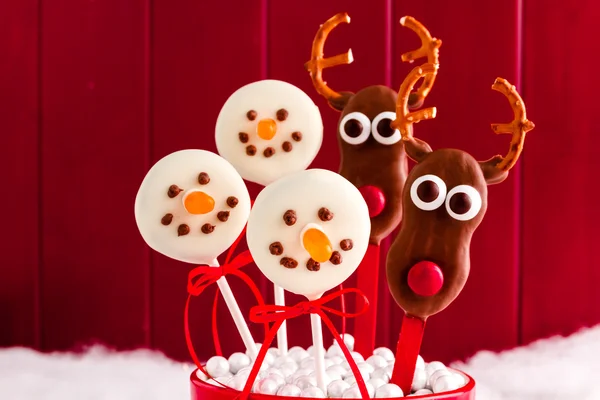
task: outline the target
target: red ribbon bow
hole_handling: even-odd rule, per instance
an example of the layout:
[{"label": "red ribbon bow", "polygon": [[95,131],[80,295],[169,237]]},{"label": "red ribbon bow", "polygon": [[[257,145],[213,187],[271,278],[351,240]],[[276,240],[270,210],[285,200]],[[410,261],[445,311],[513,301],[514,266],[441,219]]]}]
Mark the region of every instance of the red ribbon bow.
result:
[{"label": "red ribbon bow", "polygon": [[[253,262],[253,258],[248,250],[244,251],[231,260],[234,252],[245,233],[245,228],[229,250],[223,265],[213,267],[204,265],[196,267],[189,272],[187,288],[188,294],[184,312],[184,329],[188,350],[192,359],[200,371],[210,376],[201,363],[194,349],[189,328],[189,307],[192,296],[199,296],[206,288],[215,283],[222,277],[228,275],[233,275],[238,277],[246,283],[253,293],[259,305],[265,305],[264,300],[258,288],[251,278],[240,269]],[[222,355],[217,325],[217,305],[220,292],[217,288],[213,302],[212,317],[212,331],[213,341],[217,355]],[[265,323],[265,335],[268,330],[268,324]]]},{"label": "red ribbon bow", "polygon": [[[275,322],[266,335],[245,386],[239,398],[241,400],[247,399],[269,348],[276,335],[278,330],[285,320],[308,314],[318,314],[325,325],[331,332],[347,360],[354,375],[361,394],[364,399],[370,398],[364,381],[355,361],[329,317],[327,313],[346,318],[352,318],[363,314],[367,311],[369,304],[368,300],[360,290],[355,288],[347,288],[332,293],[316,300],[300,302],[293,306],[261,305],[253,307],[250,311],[250,320],[259,323]],[[362,299],[362,308],[354,313],[347,313],[325,305],[331,301],[338,298],[342,299],[345,294],[357,294],[359,303]]]}]

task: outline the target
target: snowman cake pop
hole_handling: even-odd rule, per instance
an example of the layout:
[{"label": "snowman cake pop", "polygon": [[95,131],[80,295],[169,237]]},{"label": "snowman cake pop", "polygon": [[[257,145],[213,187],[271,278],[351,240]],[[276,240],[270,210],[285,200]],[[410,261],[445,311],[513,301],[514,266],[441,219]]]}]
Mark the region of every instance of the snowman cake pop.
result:
[{"label": "snowman cake pop", "polygon": [[291,173],[306,169],[315,158],[321,146],[323,135],[323,122],[318,108],[306,93],[295,86],[279,80],[262,80],[243,86],[232,94],[221,109],[217,120],[215,134],[218,153],[230,162],[244,179],[263,185],[267,185],[272,182]]},{"label": "snowman cake pop", "polygon": [[[216,154],[202,150],[183,150],[168,155],[160,160],[149,170],[140,187],[135,200],[135,217],[138,228],[143,238],[150,247],[163,255],[183,262],[218,266],[217,257],[233,244],[243,230],[250,212],[250,197],[243,180],[231,164]],[[257,348],[242,314],[225,277],[223,276],[216,281],[244,343],[252,359],[256,356]]]},{"label": "snowman cake pop", "polygon": [[[370,223],[368,207],[358,189],[342,176],[330,171],[314,169],[299,172],[280,179],[268,186],[258,195],[248,221],[247,232],[248,246],[258,267],[269,280],[288,291],[304,296],[309,300],[317,300],[327,291],[341,284],[356,270],[368,247],[370,228]],[[327,380],[325,371],[321,321],[317,314],[311,314],[315,365],[318,385],[325,393]]]}]

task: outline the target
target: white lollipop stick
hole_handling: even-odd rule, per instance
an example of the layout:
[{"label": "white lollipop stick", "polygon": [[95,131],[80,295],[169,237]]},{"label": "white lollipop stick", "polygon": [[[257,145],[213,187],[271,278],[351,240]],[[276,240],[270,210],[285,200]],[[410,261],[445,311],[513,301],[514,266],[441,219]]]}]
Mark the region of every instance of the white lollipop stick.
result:
[{"label": "white lollipop stick", "polygon": [[[288,350],[287,331],[287,326],[285,320],[277,332],[277,340],[278,344],[279,354],[281,356],[287,355]],[[274,285],[274,299],[276,305],[285,306],[285,298],[284,289],[278,285]]]},{"label": "white lollipop stick", "polygon": [[315,369],[317,381],[317,386],[326,393],[328,382],[325,365],[325,355],[323,343],[322,329],[322,325],[320,316],[316,314],[311,314],[311,325],[313,344],[314,347]]},{"label": "white lollipop stick", "polygon": [[[256,359],[258,353],[258,349],[237,302],[225,277],[225,275],[217,280],[217,284],[220,290],[235,324],[245,346],[249,356],[252,360]],[[215,260],[210,267],[219,267],[218,261]]]}]

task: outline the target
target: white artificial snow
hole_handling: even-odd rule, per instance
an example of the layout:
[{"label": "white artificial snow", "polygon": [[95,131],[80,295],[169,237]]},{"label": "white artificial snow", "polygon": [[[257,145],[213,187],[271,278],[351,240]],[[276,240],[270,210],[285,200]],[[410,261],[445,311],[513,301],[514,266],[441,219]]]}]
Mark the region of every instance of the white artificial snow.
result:
[{"label": "white artificial snow", "polygon": [[[56,353],[44,354],[28,349],[18,348],[0,349],[0,400],[166,400],[189,400],[189,375],[194,369],[192,365],[174,362],[157,352],[146,350],[116,353],[100,347],[93,347],[83,354]],[[554,338],[542,340],[528,346],[496,354],[485,351],[479,353],[466,363],[455,363],[451,365],[474,376],[477,383],[477,400],[600,400],[600,326],[582,331],[567,338]]]}]

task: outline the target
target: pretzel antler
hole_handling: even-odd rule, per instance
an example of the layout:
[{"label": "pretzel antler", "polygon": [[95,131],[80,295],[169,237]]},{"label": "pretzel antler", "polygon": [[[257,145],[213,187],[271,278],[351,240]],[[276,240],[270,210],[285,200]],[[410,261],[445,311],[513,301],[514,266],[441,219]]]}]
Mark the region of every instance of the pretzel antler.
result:
[{"label": "pretzel antler", "polygon": [[514,113],[514,118],[512,122],[505,124],[491,124],[492,130],[497,134],[512,134],[512,138],[508,154],[504,157],[495,157],[499,162],[495,164],[495,168],[501,171],[508,171],[515,165],[522,151],[526,134],[536,126],[532,122],[527,119],[525,105],[514,85],[512,85],[506,80],[502,78],[497,78],[491,88],[505,95],[509,102]]},{"label": "pretzel antler", "polygon": [[335,100],[343,97],[343,95],[329,88],[322,78],[322,70],[326,68],[346,64],[350,64],[353,60],[352,53],[350,49],[345,53],[324,59],[323,51],[325,42],[329,33],[338,25],[343,22],[350,23],[350,18],[347,13],[339,13],[334,16],[321,25],[314,39],[311,54],[311,60],[305,64],[305,68],[310,74],[314,86],[318,93],[325,97],[329,101]]},{"label": "pretzel antler", "polygon": [[403,140],[408,140],[412,139],[412,124],[425,120],[435,118],[437,110],[433,107],[423,109],[411,112],[408,109],[408,102],[410,93],[418,80],[436,73],[438,69],[438,65],[428,63],[421,66],[415,67],[406,77],[402,83],[398,93],[398,97],[396,109],[396,118],[392,123],[392,127],[399,130]]},{"label": "pretzel antler", "polygon": [[[400,24],[412,30],[418,35],[421,40],[421,47],[417,50],[405,53],[401,56],[402,61],[411,63],[415,60],[423,57],[427,57],[427,62],[433,64],[439,65],[439,49],[443,42],[437,38],[433,38],[427,28],[413,17],[405,16],[400,19]],[[409,103],[411,106],[420,107],[431,90],[434,84],[437,73],[437,71],[426,76],[423,83],[415,92],[411,94]]]}]

